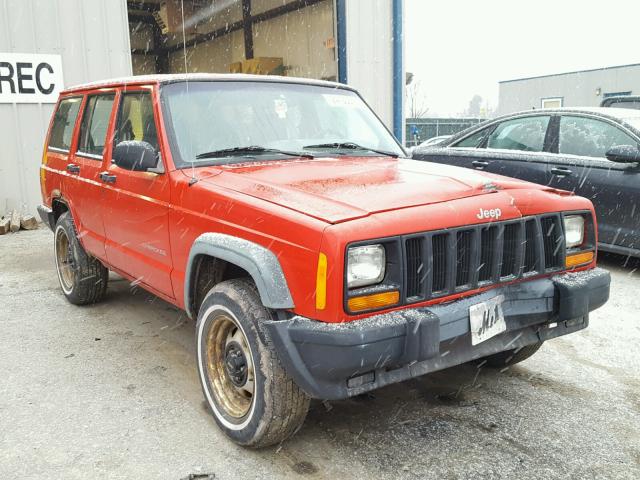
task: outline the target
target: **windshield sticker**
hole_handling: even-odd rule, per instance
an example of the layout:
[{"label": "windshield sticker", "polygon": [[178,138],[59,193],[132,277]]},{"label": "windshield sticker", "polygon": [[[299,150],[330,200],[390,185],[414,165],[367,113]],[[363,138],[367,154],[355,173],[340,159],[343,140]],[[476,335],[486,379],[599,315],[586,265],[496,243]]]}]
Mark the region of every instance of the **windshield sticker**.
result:
[{"label": "windshield sticker", "polygon": [[345,95],[327,94],[323,94],[323,96],[328,105],[332,107],[356,107],[359,105],[358,100],[354,95]]},{"label": "windshield sticker", "polygon": [[274,99],[274,104],[276,113],[280,119],[285,119],[287,116],[288,107],[286,102],[287,101],[281,98],[279,99]]}]

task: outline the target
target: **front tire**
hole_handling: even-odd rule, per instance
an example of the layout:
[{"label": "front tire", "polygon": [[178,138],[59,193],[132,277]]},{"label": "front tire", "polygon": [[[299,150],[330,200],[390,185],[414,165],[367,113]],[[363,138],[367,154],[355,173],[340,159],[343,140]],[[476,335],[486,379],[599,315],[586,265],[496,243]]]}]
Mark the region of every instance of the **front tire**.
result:
[{"label": "front tire", "polygon": [[294,382],[282,368],[263,322],[272,319],[269,311],[262,305],[255,285],[249,279],[237,279],[218,283],[206,296],[199,310],[196,332],[199,377],[207,403],[218,425],[230,439],[241,445],[256,448],[264,447],[281,442],[296,433],[302,425],[308,411],[310,399]]},{"label": "front tire", "polygon": [[522,347],[518,349],[513,349],[501,352],[475,360],[475,363],[485,365],[491,368],[503,368],[511,366],[526,360],[538,351],[544,342],[540,342]]},{"label": "front tire", "polygon": [[65,296],[70,303],[77,305],[83,305],[97,303],[104,297],[106,291],[108,279],[108,270],[96,258],[89,256],[80,243],[78,239],[71,215],[66,211],[57,220],[54,232],[54,244],[56,267],[60,285]]}]

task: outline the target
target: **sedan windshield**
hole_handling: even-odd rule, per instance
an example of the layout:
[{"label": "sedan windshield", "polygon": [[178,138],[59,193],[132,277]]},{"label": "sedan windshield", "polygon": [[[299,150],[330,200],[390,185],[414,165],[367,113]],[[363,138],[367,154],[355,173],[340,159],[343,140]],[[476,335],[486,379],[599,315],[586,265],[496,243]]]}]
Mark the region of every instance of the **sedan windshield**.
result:
[{"label": "sedan windshield", "polygon": [[[294,152],[319,156],[325,152],[335,156],[336,146],[344,145],[349,154],[356,154],[351,145],[362,146],[356,151],[359,156],[379,155],[383,152],[398,156],[404,155],[395,139],[357,94],[347,89],[279,82],[215,81],[169,83],[162,88],[162,106],[174,161],[178,168],[224,163],[224,152],[252,146],[246,153],[247,158],[263,160],[284,158]],[[237,155],[229,153],[229,161],[238,162]],[[215,162],[211,157],[211,152],[215,152]]]}]

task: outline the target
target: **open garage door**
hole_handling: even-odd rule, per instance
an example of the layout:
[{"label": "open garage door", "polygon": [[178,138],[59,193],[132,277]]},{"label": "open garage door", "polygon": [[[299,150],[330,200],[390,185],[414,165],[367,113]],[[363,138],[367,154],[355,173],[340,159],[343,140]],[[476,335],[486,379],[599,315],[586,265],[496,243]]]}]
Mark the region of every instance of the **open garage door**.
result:
[{"label": "open garage door", "polygon": [[272,74],[330,80],[338,80],[338,66],[336,50],[335,4],[333,0],[145,0],[127,2],[132,55],[133,74],[201,72]]}]

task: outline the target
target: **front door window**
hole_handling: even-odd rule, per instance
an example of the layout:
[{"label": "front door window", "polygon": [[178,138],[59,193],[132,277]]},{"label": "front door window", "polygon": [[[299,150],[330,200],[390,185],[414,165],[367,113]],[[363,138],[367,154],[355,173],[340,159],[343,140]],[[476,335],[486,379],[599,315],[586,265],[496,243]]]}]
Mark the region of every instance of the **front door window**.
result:
[{"label": "front door window", "polygon": [[548,125],[550,120],[550,116],[534,116],[505,121],[499,124],[493,132],[489,136],[487,144],[487,148],[539,152],[543,151],[545,137]]}]

